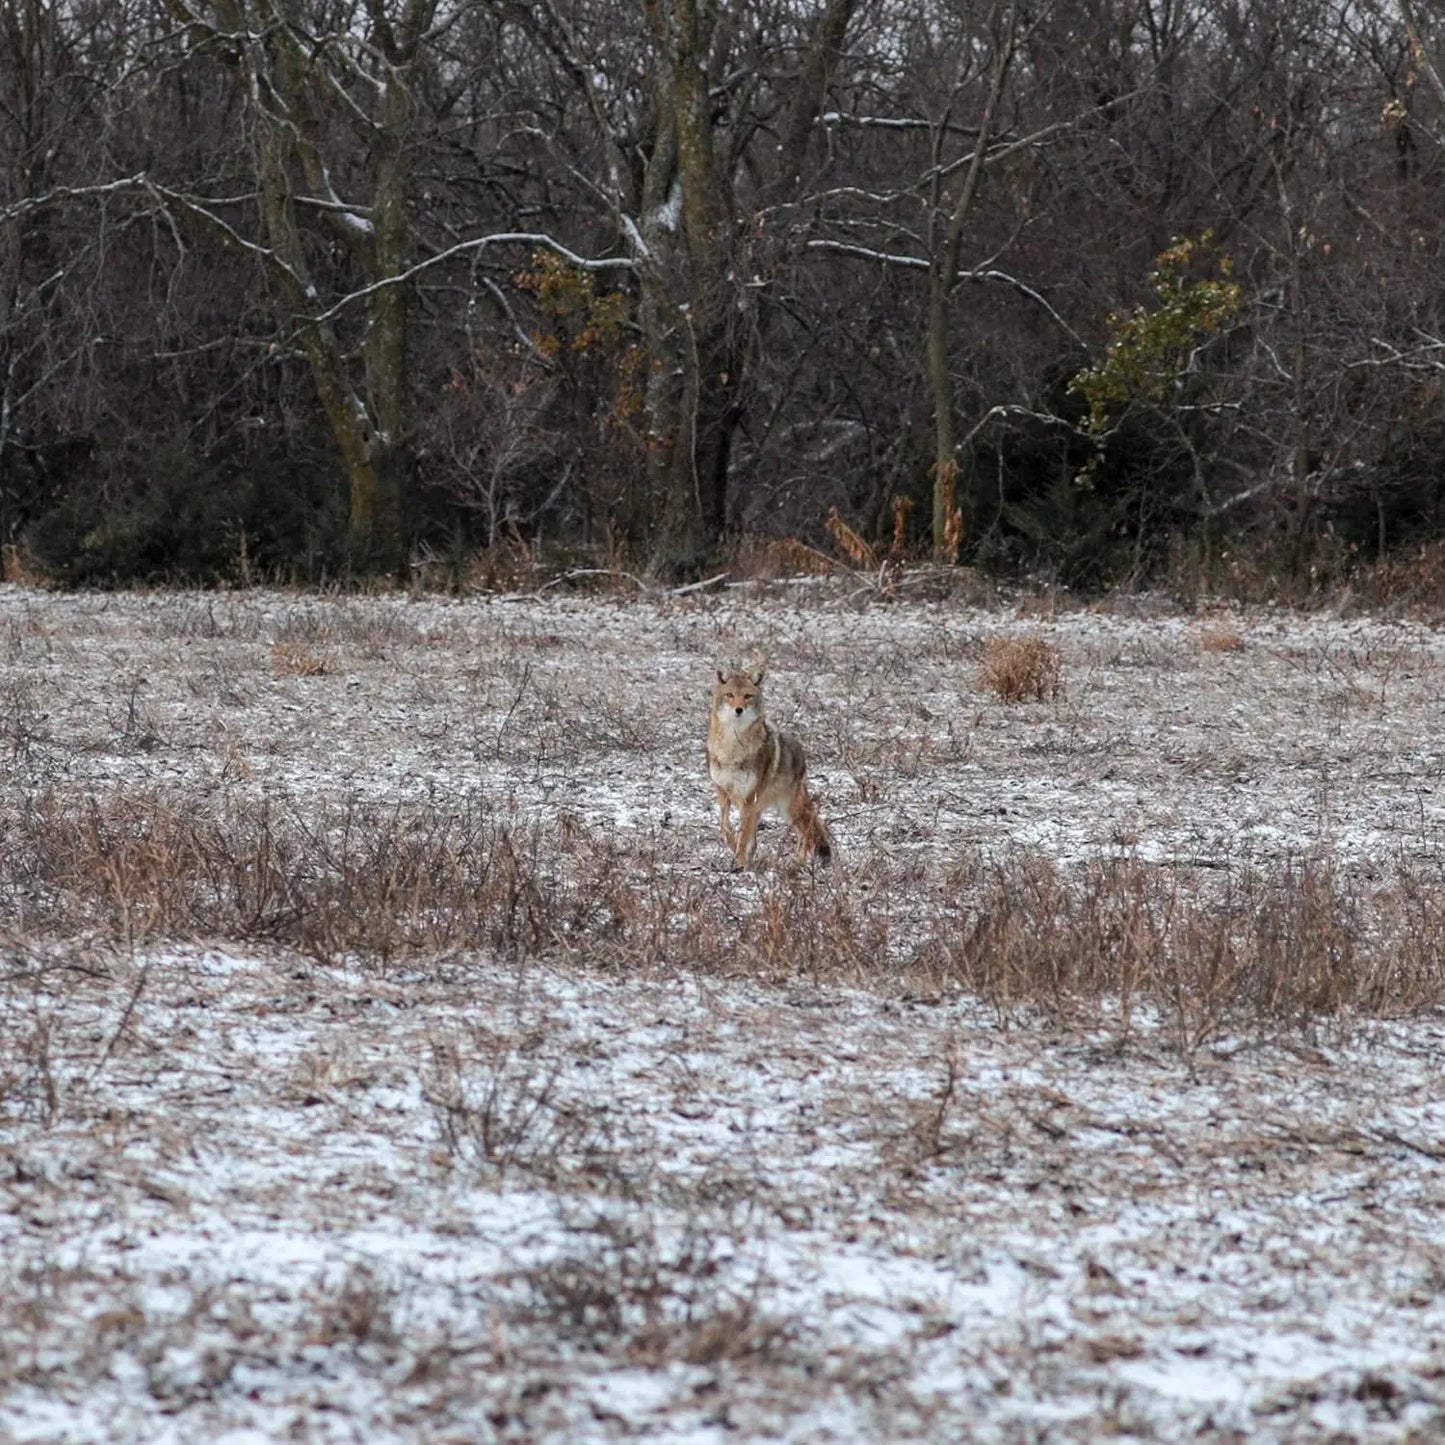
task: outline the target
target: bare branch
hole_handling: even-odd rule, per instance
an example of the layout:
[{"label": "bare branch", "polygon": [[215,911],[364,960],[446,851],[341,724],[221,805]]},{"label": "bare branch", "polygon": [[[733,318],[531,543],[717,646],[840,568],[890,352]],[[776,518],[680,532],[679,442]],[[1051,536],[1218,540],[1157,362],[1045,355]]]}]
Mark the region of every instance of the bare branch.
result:
[{"label": "bare branch", "polygon": [[1015,276],[994,268],[964,272],[960,280],[997,282],[1005,285],[1038,304],[1081,350],[1087,352],[1088,348],[1080,336],[1042,294]]},{"label": "bare branch", "polygon": [[37,196],[27,197],[0,210],[0,223],[24,217],[67,200],[88,199],[115,194],[143,187],[146,183],[146,174],[142,172],[109,182],[77,187],[66,186],[53,188]]},{"label": "bare branch", "polygon": [[1370,337],[1370,343],[1381,350],[1381,356],[1368,357],[1346,363],[1347,369],[1398,367],[1404,370],[1434,372],[1445,371],[1445,341],[1422,332],[1420,345],[1405,350],[1380,337]]},{"label": "bare branch", "polygon": [[[826,126],[849,126],[862,129],[879,129],[925,131],[933,131],[936,124],[925,118],[911,117],[861,116],[832,111],[819,116],[819,122]],[[977,128],[948,123],[939,128],[946,132],[975,140],[978,133]]]},{"label": "bare branch", "polygon": [[352,291],[323,312],[310,319],[317,324],[328,321],[353,304],[388,288],[405,284],[421,274],[444,262],[488,247],[502,245],[526,245],[545,248],[579,269],[589,271],[636,270],[638,262],[630,257],[606,258],[588,258],[579,255],[544,233],[511,232],[494,234],[457,243],[403,271]]},{"label": "bare branch", "polygon": [[806,241],[806,249],[833,252],[883,264],[927,271],[931,263],[925,258],[889,253],[860,245],[823,238]]}]

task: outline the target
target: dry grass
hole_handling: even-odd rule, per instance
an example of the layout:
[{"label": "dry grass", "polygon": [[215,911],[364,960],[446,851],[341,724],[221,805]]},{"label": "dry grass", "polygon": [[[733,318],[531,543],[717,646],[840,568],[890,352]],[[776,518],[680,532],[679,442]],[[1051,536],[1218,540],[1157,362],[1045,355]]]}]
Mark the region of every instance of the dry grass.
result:
[{"label": "dry grass", "polygon": [[333,668],[326,658],[295,642],[279,642],[272,647],[272,665],[274,673],[279,677],[321,677],[331,673]]},{"label": "dry grass", "polygon": [[0,581],[30,587],[43,586],[46,581],[43,569],[28,547],[23,544],[6,544],[0,547]]},{"label": "dry grass", "polygon": [[[971,855],[942,878],[861,859],[847,877],[787,869],[761,884],[748,907],[661,840],[624,845],[574,819],[517,827],[475,803],[450,816],[353,805],[301,815],[265,805],[204,806],[198,798],[157,793],[80,801],[51,791],[2,821],[7,835],[0,894],[23,931],[135,943],[179,938],[285,948],[329,965],[357,959],[377,969],[481,951],[505,957],[568,959],[628,974],[690,969],[704,976],[974,994],[1010,1020],[1044,1016],[1055,1025],[1093,1026],[1108,1016],[1126,1033],[1139,1005],[1170,1022],[1179,1046],[1188,1052],[1232,1029],[1298,1030],[1358,1013],[1395,1015],[1445,1004],[1445,965],[1428,942],[1445,931],[1445,896],[1408,872],[1384,882],[1355,881],[1326,860],[1304,860],[1277,871],[1234,869],[1196,875],[1122,859],[1070,870],[1035,854]],[[544,1120],[548,1156],[568,1138],[532,1057],[519,1075],[513,1043],[479,1038],[462,1054],[438,1055],[431,1097],[454,1144],[500,1170],[523,1165]],[[44,1039],[37,1035],[32,1066],[43,1071]]]},{"label": "dry grass", "polygon": [[1357,608],[1417,616],[1435,620],[1445,617],[1445,543],[1433,541],[1361,569],[1347,590],[1345,599]]},{"label": "dry grass", "polygon": [[980,684],[1007,703],[1055,701],[1064,694],[1064,684],[1061,655],[1057,645],[1040,635],[1017,637],[991,637],[984,643],[979,674]]},{"label": "dry grass", "polygon": [[804,577],[829,575],[838,568],[835,560],[794,538],[749,536],[738,539],[730,547],[726,557],[730,570],[740,576],[763,582],[776,582]]},{"label": "dry grass", "polygon": [[1217,624],[1208,624],[1201,628],[1199,634],[1199,646],[1203,651],[1213,653],[1225,653],[1241,651],[1245,646],[1244,638],[1236,628]]},{"label": "dry grass", "polygon": [[1445,966],[1422,942],[1445,928],[1445,897],[1407,876],[1386,884],[1366,885],[1342,876],[1329,861],[1309,860],[1274,871],[1231,870],[1213,885],[1187,884],[1174,872],[1128,860],[1093,864],[1071,877],[1051,862],[1024,855],[991,865],[973,864],[955,876],[954,885],[968,904],[932,940],[936,985],[965,988],[1010,1017],[1038,1010],[1057,1024],[1098,1022],[1101,1002],[1110,1005],[1124,1034],[1139,1002],[1170,1023],[1179,1046],[1187,1053],[1233,1029],[1296,1030],[1359,1013],[1398,1016],[1445,1003]]},{"label": "dry grass", "polygon": [[588,1226],[594,1244],[585,1253],[563,1256],[527,1274],[533,1317],[574,1345],[617,1354],[630,1363],[657,1366],[675,1362],[705,1366],[750,1359],[768,1364],[787,1360],[794,1328],[759,1311],[755,1293],[719,1286],[715,1226],[671,1231],[665,1241],[646,1214],[627,1221],[599,1211]]},{"label": "dry grass", "polygon": [[[651,682],[658,647],[701,657],[756,652],[760,632],[722,629],[700,605],[648,610],[645,658],[629,671],[594,636],[626,607],[592,603],[568,636],[569,610],[490,613],[486,647],[472,645],[463,608],[418,611],[391,600],[262,598],[260,605],[161,594],[127,622],[102,608],[69,625],[107,628],[113,654],[64,707],[67,675],[98,649],[70,644],[58,620],[31,609],[12,619],[10,671],[0,683],[0,756],[11,768],[0,798],[0,902],[16,936],[138,944],[184,939],[267,948],[378,971],[468,955],[569,961],[600,971],[848,984],[876,990],[974,993],[1008,1018],[1127,1019],[1138,1002],[1171,1020],[1182,1047],[1239,1026],[1302,1029],[1321,1018],[1425,1009],[1445,1001],[1441,967],[1426,944],[1442,927],[1437,844],[1421,793],[1393,812],[1410,859],[1351,869],[1323,845],[1281,862],[1231,852],[1230,833],[1166,850],[1142,795],[1101,817],[1083,790],[1051,809],[1090,821],[1106,852],[1151,848],[1176,865],[1103,857],[1081,865],[1013,840],[1018,812],[1060,779],[1183,779],[1172,808],[1206,800],[1265,765],[1233,731],[1160,746],[1128,725],[1140,690],[1194,668],[1192,688],[1226,688],[1221,670],[1145,628],[1106,629],[1078,655],[1082,673],[1068,708],[1006,716],[969,698],[978,633],[929,621],[906,650],[848,652],[850,627],[790,641],[776,715],[806,737],[847,866],[829,875],[779,865],[776,830],[763,837],[763,875],[726,876],[699,760],[706,662],[695,695]],[[1255,653],[1283,712],[1321,725],[1297,745],[1321,763],[1307,803],[1327,820],[1350,805],[1329,795],[1335,764],[1417,696],[1437,697],[1438,662],[1391,631],[1378,643],[1353,631],[1344,643],[1275,645]],[[982,680],[1000,699],[1050,702],[1064,691],[1059,645],[1036,633],[982,643]],[[498,1056],[496,1098],[438,1085],[437,1103],[483,1158],[507,1166],[507,1063]],[[356,733],[372,739],[343,776],[323,769]],[[1215,623],[1198,633],[1201,648],[1232,649],[1241,632]],[[1025,770],[1023,782],[984,807],[979,787]],[[409,783],[447,749],[437,782]],[[366,734],[379,697],[392,711]],[[807,671],[831,681],[816,695]]]},{"label": "dry grass", "polygon": [[595,1111],[577,1109],[559,1085],[570,1059],[557,1051],[543,1026],[517,1034],[501,1033],[477,1025],[452,1036],[433,1040],[431,1061],[424,1077],[424,1094],[437,1118],[440,1138],[453,1163],[502,1182],[514,1174],[545,1185],[590,1165],[595,1180],[603,1175],[598,1162],[612,1157]]}]

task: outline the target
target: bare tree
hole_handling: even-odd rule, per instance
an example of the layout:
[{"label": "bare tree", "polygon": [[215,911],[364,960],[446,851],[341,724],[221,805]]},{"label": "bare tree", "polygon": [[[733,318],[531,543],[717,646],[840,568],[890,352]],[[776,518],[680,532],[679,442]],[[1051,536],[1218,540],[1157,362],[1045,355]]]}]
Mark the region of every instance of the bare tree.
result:
[{"label": "bare tree", "polygon": [[603,3],[568,7],[546,0],[511,11],[577,105],[566,128],[538,114],[534,126],[575,175],[591,167],[583,192],[608,218],[616,247],[636,264],[639,325],[646,354],[645,421],[652,530],[646,545],[655,568],[692,570],[715,545],[726,525],[728,479],[735,431],[745,411],[758,340],[758,299],[770,283],[758,212],[806,190],[815,125],[859,0],[700,4],[693,0],[643,0],[638,11]]},{"label": "bare tree", "polygon": [[[215,229],[261,261],[284,301],[348,475],[351,563],[362,570],[399,571],[407,556],[406,510],[414,469],[412,409],[407,366],[409,288],[402,281],[415,252],[409,212],[419,80],[438,11],[438,0],[407,0],[395,13],[377,0],[325,12],[285,0],[166,0],[190,37],[195,57],[231,66],[246,102],[245,125],[257,190],[240,211],[257,213],[260,235],[246,235],[232,198],[195,191],[168,190],[161,199]],[[347,337],[336,309],[324,310],[315,258],[319,234],[345,250],[358,281],[359,336]]]}]

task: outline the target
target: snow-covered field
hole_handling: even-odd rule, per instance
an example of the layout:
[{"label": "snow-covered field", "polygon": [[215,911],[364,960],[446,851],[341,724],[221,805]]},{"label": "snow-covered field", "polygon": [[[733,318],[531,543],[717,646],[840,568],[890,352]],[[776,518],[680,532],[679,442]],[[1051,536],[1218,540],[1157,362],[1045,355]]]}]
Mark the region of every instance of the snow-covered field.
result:
[{"label": "snow-covered field", "polygon": [[[0,587],[0,823],[19,837],[24,809],[178,801],[200,815],[245,801],[296,820],[358,802],[432,820],[468,808],[526,827],[635,843],[636,868],[687,880],[677,897],[721,899],[738,928],[798,890],[851,917],[887,916],[878,958],[826,977],[771,958],[713,973],[685,955],[632,969],[623,955],[576,946],[382,959],[157,935],[141,911],[55,933],[55,886],[0,865],[0,1441],[930,1440],[1433,1439],[1445,1435],[1445,1018],[1433,1013],[1218,1032],[1191,1048],[1147,1008],[1060,1023],[917,984],[908,961],[950,872],[966,858],[1042,855],[1067,868],[1117,856],[1203,881],[1321,858],[1364,881],[1400,871],[1438,891],[1445,831],[1444,637],[1412,622],[1324,617],[981,612],[950,601],[891,604],[811,586],[652,599],[320,599],[278,594],[68,597]],[[767,657],[772,714],[804,737],[841,856],[831,876],[794,872],[778,828],[763,834],[757,874],[729,874],[701,757],[711,666]],[[1059,646],[1068,691],[1056,702],[1005,705],[978,684],[979,649],[994,634],[1042,635]]]}]

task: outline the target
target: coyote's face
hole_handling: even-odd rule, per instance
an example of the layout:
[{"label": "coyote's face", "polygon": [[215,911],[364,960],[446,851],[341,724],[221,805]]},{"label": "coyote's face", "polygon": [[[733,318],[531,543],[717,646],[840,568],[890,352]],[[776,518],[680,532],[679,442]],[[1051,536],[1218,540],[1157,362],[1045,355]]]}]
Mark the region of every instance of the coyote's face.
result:
[{"label": "coyote's face", "polygon": [[762,673],[751,675],[744,673],[725,674],[719,670],[713,692],[713,711],[724,724],[733,728],[747,728],[762,715]]}]

